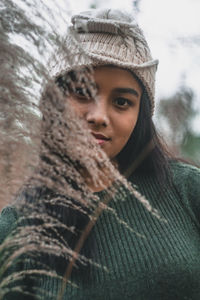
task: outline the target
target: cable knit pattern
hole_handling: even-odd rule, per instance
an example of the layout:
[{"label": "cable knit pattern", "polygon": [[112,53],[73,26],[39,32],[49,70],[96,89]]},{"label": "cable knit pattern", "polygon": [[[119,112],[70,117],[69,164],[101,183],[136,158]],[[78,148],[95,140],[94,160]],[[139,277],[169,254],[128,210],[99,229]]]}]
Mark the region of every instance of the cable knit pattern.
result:
[{"label": "cable knit pattern", "polygon": [[[110,208],[114,209],[120,218],[126,221],[132,230],[119,223],[111,212],[106,211],[100,216],[87,241],[84,248],[85,254],[92,244],[91,258],[100,264],[105,269],[92,266],[75,270],[72,274],[72,280],[78,287],[67,286],[63,300],[130,300],[200,300],[200,169],[181,163],[172,163],[173,188],[166,183],[166,193],[159,195],[158,184],[155,178],[146,176],[137,177],[133,175],[130,179],[137,187],[139,191],[147,197],[153,207],[159,211],[162,221],[156,218],[137,200],[127,191],[126,198],[122,200],[119,195],[115,195],[115,201],[110,201]],[[44,300],[54,299],[59,288],[60,282],[52,278],[45,278],[41,276],[37,283],[37,287],[43,287],[49,294]],[[14,212],[4,211],[0,219],[0,229],[6,223],[7,227],[0,231],[1,239],[4,232],[9,232],[8,228],[15,219]],[[97,193],[100,198],[104,197],[105,191]],[[52,293],[54,298],[49,297]]]}]

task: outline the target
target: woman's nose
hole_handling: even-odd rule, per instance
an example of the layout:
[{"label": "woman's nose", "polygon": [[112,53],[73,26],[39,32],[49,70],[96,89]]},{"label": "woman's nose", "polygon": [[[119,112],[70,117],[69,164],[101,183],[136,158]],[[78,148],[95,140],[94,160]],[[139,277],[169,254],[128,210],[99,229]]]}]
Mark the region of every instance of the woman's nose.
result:
[{"label": "woman's nose", "polygon": [[96,126],[102,126],[107,127],[109,123],[108,110],[108,108],[104,101],[101,99],[97,99],[89,108],[87,114],[86,119],[89,124],[92,124]]}]

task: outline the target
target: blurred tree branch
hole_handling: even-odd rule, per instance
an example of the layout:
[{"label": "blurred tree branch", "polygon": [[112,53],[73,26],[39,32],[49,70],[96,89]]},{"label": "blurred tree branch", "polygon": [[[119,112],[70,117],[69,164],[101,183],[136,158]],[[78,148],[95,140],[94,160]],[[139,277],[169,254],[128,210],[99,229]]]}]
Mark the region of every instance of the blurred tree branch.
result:
[{"label": "blurred tree branch", "polygon": [[167,138],[167,143],[170,148],[175,154],[192,161],[200,165],[200,136],[196,134],[193,130],[191,125],[193,118],[198,114],[194,109],[194,101],[195,99],[193,91],[188,87],[183,84],[180,88],[172,97],[161,99],[158,109],[158,119],[162,122],[159,124],[165,123],[165,127],[160,130],[164,131]]}]

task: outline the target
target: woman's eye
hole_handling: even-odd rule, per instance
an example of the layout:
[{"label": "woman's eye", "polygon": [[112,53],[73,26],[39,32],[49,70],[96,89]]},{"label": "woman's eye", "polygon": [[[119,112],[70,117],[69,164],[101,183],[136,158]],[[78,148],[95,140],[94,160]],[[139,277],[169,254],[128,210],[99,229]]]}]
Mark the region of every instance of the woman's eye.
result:
[{"label": "woman's eye", "polygon": [[76,87],[73,92],[74,95],[78,97],[90,99],[88,98],[91,98],[91,94],[89,90],[87,89],[85,89],[81,87]]},{"label": "woman's eye", "polygon": [[132,105],[132,102],[129,100],[125,98],[116,98],[114,101],[114,103],[117,107],[122,108],[126,108]]},{"label": "woman's eye", "polygon": [[75,88],[74,90],[74,94],[78,95],[79,96],[83,96],[84,98],[85,94],[83,88]]}]

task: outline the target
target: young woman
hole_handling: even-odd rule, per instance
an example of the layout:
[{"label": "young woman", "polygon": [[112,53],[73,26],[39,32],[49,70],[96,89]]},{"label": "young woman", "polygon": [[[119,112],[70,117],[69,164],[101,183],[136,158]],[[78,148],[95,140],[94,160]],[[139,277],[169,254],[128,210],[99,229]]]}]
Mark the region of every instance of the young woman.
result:
[{"label": "young woman", "polygon": [[[56,84],[61,89],[66,103],[55,113],[55,103],[60,100],[56,93],[48,102],[45,95],[42,101],[44,122],[40,172],[41,178],[46,176],[45,164],[52,165],[53,173],[50,179],[53,183],[58,182],[62,187],[63,181],[59,177],[59,173],[52,156],[56,153],[57,160],[68,163],[72,161],[73,171],[78,169],[78,180],[69,180],[68,173],[64,177],[74,190],[80,192],[80,198],[73,192],[66,197],[65,192],[59,194],[52,186],[48,189],[48,181],[38,188],[31,189],[27,188],[23,194],[24,201],[36,207],[36,199],[40,199],[44,206],[49,209],[49,215],[56,217],[69,227],[75,225],[76,237],[64,228],[53,230],[53,224],[44,235],[44,244],[48,235],[55,246],[49,254],[40,253],[37,263],[49,264],[49,270],[55,273],[41,272],[20,278],[26,297],[36,297],[43,289],[42,299],[56,299],[57,295],[62,299],[142,299],[186,299],[196,300],[200,298],[200,191],[199,187],[200,177],[199,169],[179,162],[169,156],[159,140],[152,119],[154,107],[154,89],[155,77],[158,61],[152,59],[147,43],[140,29],[132,17],[117,10],[93,10],[72,17],[72,24],[69,29],[66,39],[67,48],[74,54],[74,60],[70,62],[63,59],[52,68]],[[60,124],[60,117],[67,108],[72,110],[80,125],[86,128],[85,141],[91,140],[91,165],[89,168],[80,155],[73,157],[73,150],[70,157],[63,146],[62,129],[69,132],[69,127]],[[18,217],[15,208],[10,207],[3,210],[1,218],[0,237],[2,242],[11,231]],[[36,259],[31,262],[31,256],[17,263],[17,270],[28,270],[37,269]],[[60,255],[55,253],[58,240],[72,249],[77,256],[72,254],[68,261],[60,249]],[[91,196],[97,197],[100,201],[92,207],[85,205],[82,184],[86,186]],[[94,160],[98,164],[100,180],[94,180],[92,171]],[[123,183],[123,179],[117,184],[115,174],[117,170],[129,180]],[[35,230],[33,226],[39,221],[35,215],[30,226],[24,226],[26,230]],[[56,121],[60,126],[60,130],[55,133],[52,128]],[[52,199],[59,199],[61,205],[53,204]],[[74,140],[74,152],[78,151],[75,135]],[[89,80],[85,81],[81,74],[86,72]],[[49,119],[50,111],[54,112],[54,119]],[[11,290],[8,289],[6,297],[12,296]],[[105,155],[109,160],[108,164],[104,164]],[[110,193],[114,185],[115,193]],[[74,33],[77,43],[73,42]]]}]

